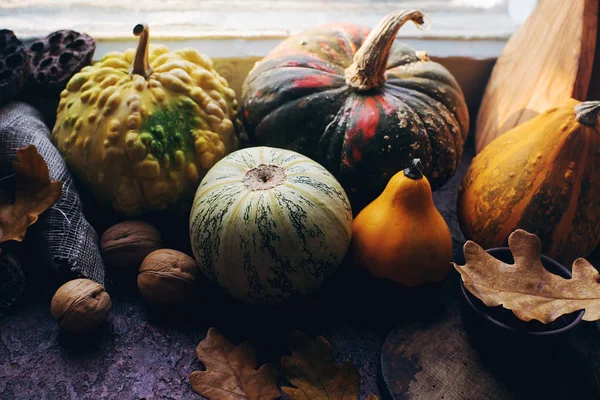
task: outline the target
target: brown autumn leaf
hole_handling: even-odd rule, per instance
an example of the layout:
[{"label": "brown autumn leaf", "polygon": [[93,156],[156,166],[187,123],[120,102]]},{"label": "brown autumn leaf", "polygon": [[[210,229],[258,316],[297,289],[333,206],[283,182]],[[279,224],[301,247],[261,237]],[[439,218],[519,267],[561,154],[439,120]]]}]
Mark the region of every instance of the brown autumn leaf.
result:
[{"label": "brown autumn leaf", "polygon": [[210,328],[205,339],[198,344],[196,351],[198,358],[206,366],[206,371],[195,371],[190,374],[190,382],[194,391],[210,400],[272,400],[280,398],[281,393],[277,385],[277,371],[271,364],[266,364],[257,370],[256,351],[247,343],[243,343],[237,346],[233,345],[214,328]]},{"label": "brown autumn leaf", "polygon": [[[282,358],[282,367],[284,374],[288,381],[296,387],[282,387],[283,391],[293,400],[358,400],[360,383],[360,376],[358,370],[349,360],[339,366],[334,362],[331,346],[325,338],[319,336],[313,341],[307,336],[300,332],[292,332],[289,337],[288,344],[292,355]],[[371,395],[365,400],[377,400],[377,396]]]},{"label": "brown autumn leaf", "polygon": [[16,173],[16,189],[14,203],[12,204],[6,193],[0,191],[0,243],[11,240],[20,242],[24,239],[27,229],[38,220],[38,216],[53,205],[60,197],[62,193],[62,183],[58,181],[50,182],[49,171],[46,163],[33,144],[17,150],[18,162],[13,163]]},{"label": "brown autumn leaf", "polygon": [[501,305],[505,308],[512,310],[517,317],[524,321],[537,320],[543,323],[550,323],[563,314],[585,309],[584,320],[593,321],[600,319],[600,274],[589,262],[581,258],[573,262],[572,279],[565,279],[546,270],[541,261],[541,242],[537,236],[520,229],[510,235],[508,241],[515,263],[507,264],[493,257],[477,244],[469,240],[464,244],[465,266],[453,265],[461,275],[466,288],[489,307]]}]

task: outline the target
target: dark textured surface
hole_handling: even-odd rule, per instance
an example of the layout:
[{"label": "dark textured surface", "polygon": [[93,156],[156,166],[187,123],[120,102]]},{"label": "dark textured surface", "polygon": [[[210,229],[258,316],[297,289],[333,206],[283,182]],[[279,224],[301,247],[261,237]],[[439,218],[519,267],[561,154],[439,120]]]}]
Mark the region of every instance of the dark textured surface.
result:
[{"label": "dark textured surface", "polygon": [[[344,265],[319,292],[302,304],[281,308],[264,308],[237,303],[224,297],[204,284],[199,284],[197,296],[188,307],[173,309],[147,306],[137,291],[134,277],[108,277],[107,290],[112,296],[113,309],[106,324],[90,335],[77,337],[61,333],[49,310],[51,296],[64,280],[42,265],[36,255],[39,244],[27,239],[21,255],[29,282],[23,299],[9,314],[0,317],[0,399],[178,399],[201,398],[191,390],[188,378],[189,372],[202,367],[195,357],[195,346],[204,338],[209,327],[215,326],[232,342],[248,341],[258,349],[260,363],[271,361],[278,363],[282,355],[287,355],[287,334],[293,330],[300,330],[311,336],[321,334],[331,342],[336,361],[351,360],[362,374],[361,399],[372,393],[380,394],[377,386],[380,349],[386,336],[401,316],[414,310],[415,296],[428,298],[430,289],[404,290],[393,284],[371,278],[366,272]],[[187,232],[174,220],[156,218],[153,222],[164,234],[166,245],[189,252],[189,245],[179,232]],[[86,213],[100,233],[119,218],[93,210],[91,199],[85,197]]]},{"label": "dark textured surface", "polygon": [[[287,354],[286,340],[288,332],[298,329],[312,336],[320,334],[326,337],[332,345],[336,361],[350,359],[359,369],[361,376],[361,400],[372,392],[384,399],[386,390],[380,390],[381,377],[379,373],[381,349],[387,335],[398,324],[410,326],[413,338],[421,337],[425,346],[431,340],[449,340],[453,331],[463,329],[460,320],[446,318],[443,313],[448,309],[459,316],[457,297],[448,291],[457,281],[454,272],[443,287],[431,286],[408,290],[370,277],[364,272],[344,265],[321,291],[301,305],[284,308],[263,308],[244,305],[228,300],[204,285],[199,285],[197,297],[188,308],[164,309],[147,306],[137,292],[134,281],[124,282],[125,277],[119,277],[119,287],[109,283],[107,288],[113,299],[113,309],[107,323],[91,335],[80,337],[71,336],[61,332],[50,314],[50,298],[61,282],[59,277],[44,274],[35,258],[36,244],[30,242],[23,255],[29,282],[24,299],[10,314],[0,317],[0,399],[201,399],[191,389],[188,379],[189,372],[202,367],[195,357],[195,345],[204,338],[209,327],[214,325],[232,342],[248,341],[258,349],[260,363],[271,361],[278,363],[281,356]],[[435,195],[437,205],[452,228],[455,243],[455,257],[460,263],[463,239],[458,229],[454,208],[456,188],[470,158],[467,154],[456,178]],[[418,372],[435,364],[435,357],[430,356],[427,364],[421,364],[413,353],[414,362],[404,364],[405,368],[394,370],[393,378],[408,386]],[[98,214],[89,216],[100,232],[114,222],[113,218]],[[185,252],[187,245],[176,235],[166,237],[169,246],[177,245]],[[175,227],[172,221],[156,222],[163,232]],[[435,333],[427,325],[427,321],[440,324]],[[587,365],[598,368],[596,358],[587,359]],[[446,367],[451,377],[456,366]],[[468,393],[461,392],[464,397],[447,397],[471,399]],[[591,348],[583,342],[580,346],[585,350]],[[432,347],[453,348],[449,345]]]},{"label": "dark textured surface", "polygon": [[[31,281],[23,301],[10,314],[0,318],[0,399],[183,399],[200,397],[192,392],[188,380],[188,373],[202,366],[196,361],[194,350],[198,342],[204,338],[208,327],[215,326],[235,344],[246,339],[259,350],[259,362],[276,361],[287,353],[286,340],[288,332],[298,329],[312,336],[320,334],[326,337],[332,345],[336,361],[350,359],[359,369],[362,381],[361,399],[371,393],[380,394],[377,386],[380,350],[386,336],[400,317],[415,314],[414,304],[430,297],[429,288],[414,291],[405,291],[392,284],[371,278],[363,272],[344,267],[321,292],[302,305],[286,308],[258,308],[235,303],[205,288],[200,288],[198,298],[186,309],[164,309],[147,307],[133,287],[109,287],[114,307],[107,323],[98,331],[88,336],[76,337],[61,333],[49,310],[50,298],[61,282],[42,278]],[[27,273],[40,274],[38,269]]]},{"label": "dark textured surface", "polygon": [[351,299],[347,310],[341,310],[342,304],[320,307],[308,305],[289,310],[264,310],[231,303],[217,296],[199,299],[192,308],[172,311],[146,307],[139,294],[113,293],[113,308],[108,322],[98,331],[88,336],[76,337],[61,332],[49,312],[49,303],[56,284],[39,292],[29,294],[13,313],[2,318],[0,336],[0,399],[172,399],[201,398],[192,392],[188,382],[189,372],[200,367],[195,356],[195,347],[204,337],[209,326],[216,326],[233,342],[248,340],[259,349],[260,362],[278,359],[286,353],[285,340],[289,331],[299,329],[313,335],[322,334],[331,342],[337,360],[351,359],[359,369],[363,382],[361,393],[365,396],[372,392],[377,394],[376,381],[380,348],[388,328],[377,331],[375,322],[353,317]]}]

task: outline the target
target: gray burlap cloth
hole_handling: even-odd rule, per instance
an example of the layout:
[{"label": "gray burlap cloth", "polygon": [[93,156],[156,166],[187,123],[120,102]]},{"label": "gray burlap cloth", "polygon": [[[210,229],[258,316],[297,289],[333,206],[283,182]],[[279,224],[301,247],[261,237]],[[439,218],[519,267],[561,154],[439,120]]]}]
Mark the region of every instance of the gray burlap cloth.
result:
[{"label": "gray burlap cloth", "polygon": [[51,180],[60,180],[63,184],[62,195],[58,202],[43,214],[39,221],[31,228],[38,230],[42,255],[47,258],[51,266],[57,270],[70,273],[73,277],[85,277],[104,285],[104,266],[98,248],[98,235],[85,218],[82,212],[82,205],[80,197],[74,185],[72,177],[61,155],[51,142],[49,129],[43,122],[41,114],[33,107],[24,103],[11,103],[0,108],[0,158],[7,158],[13,161],[17,161],[17,149],[33,143],[48,165]]}]

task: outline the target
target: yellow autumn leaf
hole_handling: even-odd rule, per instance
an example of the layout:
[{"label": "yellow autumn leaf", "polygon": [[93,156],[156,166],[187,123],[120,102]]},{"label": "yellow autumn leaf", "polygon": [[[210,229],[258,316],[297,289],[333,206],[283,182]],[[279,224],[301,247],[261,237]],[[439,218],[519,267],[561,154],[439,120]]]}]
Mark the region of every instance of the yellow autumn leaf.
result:
[{"label": "yellow autumn leaf", "polygon": [[538,237],[523,230],[517,230],[509,236],[508,243],[514,259],[514,264],[507,264],[495,258],[474,242],[467,241],[464,246],[466,264],[462,266],[454,264],[468,290],[485,304],[490,307],[501,305],[505,308],[512,310],[517,317],[524,321],[537,320],[543,323],[550,323],[562,315],[585,309],[584,320],[593,321],[600,319],[600,274],[589,262],[580,257],[573,263],[571,279],[565,279],[549,272],[544,268],[541,259],[541,243]]},{"label": "yellow autumn leaf", "polygon": [[[294,387],[282,387],[283,391],[293,400],[358,400],[360,383],[360,376],[357,369],[350,361],[346,361],[339,366],[334,362],[331,346],[325,338],[319,336],[313,341],[303,333],[294,332],[289,335],[288,344],[292,355],[282,358],[282,368],[285,376]],[[371,395],[365,400],[377,400],[377,396]]]}]

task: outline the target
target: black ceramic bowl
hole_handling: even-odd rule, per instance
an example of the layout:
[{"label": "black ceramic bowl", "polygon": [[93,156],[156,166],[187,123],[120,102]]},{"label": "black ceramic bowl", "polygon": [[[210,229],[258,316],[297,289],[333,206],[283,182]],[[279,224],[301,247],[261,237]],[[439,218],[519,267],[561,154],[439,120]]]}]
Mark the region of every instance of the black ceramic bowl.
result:
[{"label": "black ceramic bowl", "polygon": [[[489,332],[507,334],[512,336],[539,337],[561,336],[578,326],[582,319],[584,310],[561,316],[549,324],[544,324],[538,321],[525,322],[516,317],[513,312],[500,306],[494,307],[488,307],[465,288],[462,279],[459,279],[461,292],[461,309],[465,322],[473,322]],[[542,255],[542,265],[550,272],[565,278],[571,278],[572,274],[567,268],[550,258]],[[487,249],[487,253],[506,263],[515,263],[509,247]]]},{"label": "black ceramic bowl", "polygon": [[[469,343],[477,351],[472,356],[482,362],[482,367],[516,393],[520,394],[519,398],[534,399],[558,399],[583,398],[579,396],[568,396],[572,382],[571,377],[578,374],[565,371],[572,371],[580,360],[574,356],[570,336],[582,320],[584,311],[579,311],[560,317],[547,325],[537,321],[526,322],[517,318],[512,311],[501,307],[488,307],[467,290],[460,279],[461,315]],[[559,263],[542,255],[542,264],[550,272],[565,278],[571,278],[571,272]],[[512,264],[514,260],[509,248],[495,248],[486,251],[491,255],[504,262]]]}]

